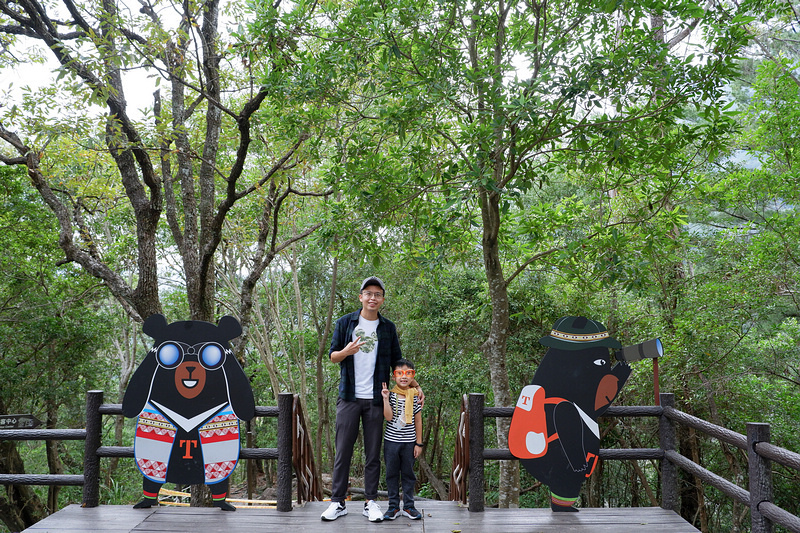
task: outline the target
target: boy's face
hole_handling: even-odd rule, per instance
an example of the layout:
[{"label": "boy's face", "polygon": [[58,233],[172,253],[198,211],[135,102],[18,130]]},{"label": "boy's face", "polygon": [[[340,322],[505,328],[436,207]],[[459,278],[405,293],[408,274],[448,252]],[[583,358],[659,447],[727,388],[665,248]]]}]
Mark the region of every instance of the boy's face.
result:
[{"label": "boy's face", "polygon": [[380,308],[384,301],[384,292],[379,285],[367,285],[358,296],[364,310],[373,311],[377,312]]},{"label": "boy's face", "polygon": [[397,384],[402,388],[408,388],[415,375],[415,369],[409,369],[406,365],[402,365],[395,368],[393,372],[393,376]]}]

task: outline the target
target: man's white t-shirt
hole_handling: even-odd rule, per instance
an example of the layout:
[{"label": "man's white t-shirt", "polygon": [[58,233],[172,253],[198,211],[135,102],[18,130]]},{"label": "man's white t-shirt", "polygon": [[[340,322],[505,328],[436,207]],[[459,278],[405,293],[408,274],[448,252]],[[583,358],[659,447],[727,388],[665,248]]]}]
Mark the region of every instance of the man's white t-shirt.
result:
[{"label": "man's white t-shirt", "polygon": [[359,314],[359,325],[354,329],[352,341],[359,337],[361,342],[365,342],[354,356],[355,382],[355,397],[361,399],[373,399],[373,388],[374,374],[377,356],[377,352],[378,340],[376,331],[380,320],[368,320]]}]

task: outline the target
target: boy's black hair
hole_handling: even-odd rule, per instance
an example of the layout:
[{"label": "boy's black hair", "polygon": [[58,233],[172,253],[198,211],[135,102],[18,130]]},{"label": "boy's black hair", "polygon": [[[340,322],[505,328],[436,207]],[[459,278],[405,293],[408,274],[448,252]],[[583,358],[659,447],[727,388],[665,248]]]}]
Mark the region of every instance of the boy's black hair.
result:
[{"label": "boy's black hair", "polygon": [[401,366],[405,366],[409,368],[409,369],[413,369],[415,368],[413,363],[409,360],[401,358],[396,361],[392,366],[393,371],[397,368]]}]

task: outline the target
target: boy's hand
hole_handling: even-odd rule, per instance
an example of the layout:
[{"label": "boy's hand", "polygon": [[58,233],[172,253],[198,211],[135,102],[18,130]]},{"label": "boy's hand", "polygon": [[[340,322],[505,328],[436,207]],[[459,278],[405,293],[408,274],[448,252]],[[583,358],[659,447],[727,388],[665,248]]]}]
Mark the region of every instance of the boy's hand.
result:
[{"label": "boy's hand", "polygon": [[382,383],[382,387],[381,394],[384,399],[384,400],[388,400],[390,392],[387,387],[387,386],[386,382]]}]

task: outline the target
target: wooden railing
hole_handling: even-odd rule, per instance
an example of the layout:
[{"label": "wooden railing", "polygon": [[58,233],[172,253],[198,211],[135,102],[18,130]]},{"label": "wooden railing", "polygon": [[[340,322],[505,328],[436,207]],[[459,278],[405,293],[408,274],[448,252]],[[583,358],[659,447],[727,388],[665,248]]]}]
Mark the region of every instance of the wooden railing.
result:
[{"label": "wooden railing", "polygon": [[298,395],[293,395],[292,455],[294,470],[297,480],[297,503],[301,504],[306,501],[322,501],[322,492],[321,477],[314,460],[311,439],[305,424],[301,403]]},{"label": "wooden railing", "polygon": [[[102,415],[122,415],[122,404],[103,404],[103,391],[88,391],[86,405],[86,429],[36,429],[0,430],[0,440],[85,440],[83,475],[27,474],[0,474],[0,485],[64,485],[83,486],[83,507],[95,507],[99,505],[100,459],[104,457],[134,458],[133,446],[102,446]],[[316,481],[317,475],[308,433],[305,427],[297,396],[290,393],[280,393],[277,406],[256,406],[256,417],[277,417],[277,448],[241,448],[240,459],[277,459],[277,481],[276,492],[277,510],[282,511],[292,511],[292,469],[297,473],[297,501],[322,500],[322,490]]]},{"label": "wooden railing", "polygon": [[457,429],[457,434],[455,446],[449,493],[449,499],[452,501],[459,501],[465,504],[467,503],[468,489],[468,474],[470,470],[469,465],[469,445],[470,439],[469,428],[467,396],[465,395],[462,400],[462,406]]},{"label": "wooden railing", "polygon": [[[661,459],[662,508],[679,511],[679,500],[677,468],[681,468],[721,491],[727,496],[749,507],[751,514],[751,533],[771,533],[775,524],[783,526],[794,532],[800,532],[800,518],[773,503],[771,461],[800,471],[800,454],[770,444],[769,424],[747,423],[747,435],[742,435],[675,409],[673,394],[660,394],[660,406],[612,406],[605,412],[604,417],[659,417],[659,448],[600,449],[600,458],[606,460]],[[484,417],[512,417],[513,408],[484,407],[484,394],[470,394],[463,397],[461,419],[466,427],[459,426],[450,492],[451,499],[464,503],[471,512],[484,511],[484,460],[516,460],[507,449],[484,449]],[[675,423],[693,428],[719,440],[747,451],[749,464],[749,487],[744,489],[697,464],[676,451]]]}]

